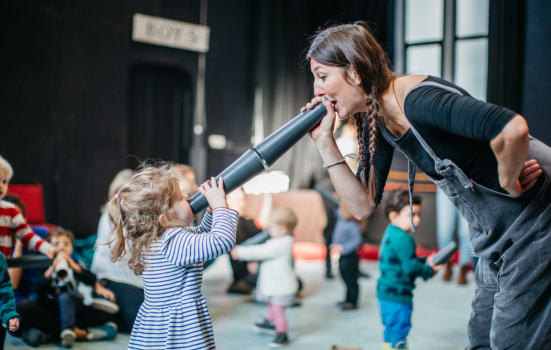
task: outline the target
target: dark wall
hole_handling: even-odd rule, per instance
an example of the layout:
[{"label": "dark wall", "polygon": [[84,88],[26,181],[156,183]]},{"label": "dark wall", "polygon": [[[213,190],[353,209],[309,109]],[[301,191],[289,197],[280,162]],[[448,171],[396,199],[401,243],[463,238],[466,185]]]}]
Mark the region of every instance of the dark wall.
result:
[{"label": "dark wall", "polygon": [[551,23],[550,19],[551,9],[551,2],[546,0],[529,0],[527,6],[526,48],[525,53],[524,79],[523,102],[522,114],[527,119],[530,129],[531,134],[546,144],[551,145],[551,113],[549,107],[549,103],[551,88]]},{"label": "dark wall", "polygon": [[[31,1],[3,2],[0,6],[0,19],[9,32],[3,38],[0,90],[0,108],[1,122],[0,153],[12,163],[16,178],[33,177],[39,178],[44,187],[47,221],[72,229],[79,238],[95,233],[101,205],[105,202],[109,183],[117,172],[128,165],[129,136],[134,130],[129,123],[131,71],[137,67],[147,66],[173,70],[187,79],[188,101],[185,106],[187,118],[191,118],[194,106],[198,53],[131,41],[132,15],[138,13],[199,24],[200,0],[183,0],[59,1]],[[209,22],[211,29],[211,51],[207,55],[207,111],[209,132],[238,134],[246,140],[250,139],[250,119],[252,115],[252,83],[247,78],[247,59],[250,30],[248,26],[249,2],[230,5],[222,0],[209,1]],[[189,156],[184,152],[175,161],[186,162]],[[238,144],[242,143],[240,137],[228,136]],[[229,119],[234,119],[234,123],[227,127]]]}]

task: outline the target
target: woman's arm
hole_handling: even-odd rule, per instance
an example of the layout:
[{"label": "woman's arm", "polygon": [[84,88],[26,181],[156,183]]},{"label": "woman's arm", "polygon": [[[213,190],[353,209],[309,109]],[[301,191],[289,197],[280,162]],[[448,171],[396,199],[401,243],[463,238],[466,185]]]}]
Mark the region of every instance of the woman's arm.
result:
[{"label": "woman's arm", "polygon": [[[371,215],[377,205],[369,198],[367,193],[361,182],[353,173],[345,162],[327,168],[332,182],[341,200],[343,200],[350,211],[357,219],[361,220]],[[327,109],[328,113],[322,120],[319,126],[313,129],[310,134],[318,149],[325,164],[332,164],[343,159],[343,156],[339,150],[333,137],[333,128],[335,121],[335,113],[330,102],[322,99],[321,101]]]},{"label": "woman's arm", "polygon": [[529,145],[529,132],[527,124],[523,116],[517,115],[507,123],[500,133],[490,142],[491,147],[496,156],[498,163],[499,184],[514,197],[520,196],[523,192],[523,187],[519,180],[520,175],[528,155]]}]

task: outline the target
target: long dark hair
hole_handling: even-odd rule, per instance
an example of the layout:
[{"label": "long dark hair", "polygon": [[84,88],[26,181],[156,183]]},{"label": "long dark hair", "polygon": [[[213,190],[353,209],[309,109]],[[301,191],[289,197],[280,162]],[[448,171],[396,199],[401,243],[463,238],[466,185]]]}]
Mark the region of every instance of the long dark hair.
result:
[{"label": "long dark hair", "polygon": [[[352,67],[361,78],[363,91],[368,95],[366,102],[368,113],[356,113],[352,118],[357,127],[357,134],[362,171],[360,177],[364,187],[373,201],[375,201],[377,190],[377,175],[373,164],[377,143],[379,108],[379,100],[381,95],[390,85],[396,75],[391,69],[389,58],[382,47],[373,36],[367,24],[363,22],[357,22],[349,24],[334,26],[320,31],[313,36],[306,58],[309,62],[312,59],[324,65],[339,67],[344,77],[348,79],[347,70]],[[367,141],[370,156],[369,177],[365,170],[368,168],[367,161],[364,156],[364,145]],[[368,136],[365,141],[363,133],[367,132]]]}]

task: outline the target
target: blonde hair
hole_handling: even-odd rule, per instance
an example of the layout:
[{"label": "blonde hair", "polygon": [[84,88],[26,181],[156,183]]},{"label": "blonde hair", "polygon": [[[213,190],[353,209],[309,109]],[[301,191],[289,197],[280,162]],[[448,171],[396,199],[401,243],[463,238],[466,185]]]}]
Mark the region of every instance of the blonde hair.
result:
[{"label": "blonde hair", "polygon": [[171,205],[172,199],[177,192],[179,183],[170,170],[171,163],[161,163],[155,166],[142,165],[142,169],[135,174],[106,205],[106,210],[113,226],[111,233],[115,236],[109,243],[113,243],[111,260],[114,262],[122,260],[126,255],[129,267],[137,275],[141,275],[145,267],[142,255],[147,252],[154,240],[160,238],[169,227],[185,227],[188,223],[180,221],[175,218],[175,212]]},{"label": "blonde hair", "polygon": [[0,155],[0,170],[4,171],[9,181],[12,178],[13,174],[13,169],[8,161]]},{"label": "blonde hair", "polygon": [[291,208],[285,207],[280,207],[273,209],[269,219],[273,220],[277,224],[285,226],[290,233],[292,233],[296,226],[298,221],[298,219],[295,213]]}]

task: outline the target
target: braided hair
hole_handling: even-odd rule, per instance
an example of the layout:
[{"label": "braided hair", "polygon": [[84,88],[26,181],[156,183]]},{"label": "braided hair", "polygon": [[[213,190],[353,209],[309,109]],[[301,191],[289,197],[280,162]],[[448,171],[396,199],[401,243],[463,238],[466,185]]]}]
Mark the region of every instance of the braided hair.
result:
[{"label": "braided hair", "polygon": [[[330,27],[320,31],[313,36],[306,58],[308,61],[314,60],[324,65],[338,67],[343,75],[348,80],[347,71],[351,68],[355,70],[361,79],[362,83],[362,88],[368,97],[366,101],[367,113],[355,113],[352,118],[357,127],[357,135],[359,147],[361,171],[360,178],[371,199],[375,202],[377,194],[377,176],[374,164],[374,159],[377,146],[378,122],[380,106],[379,101],[381,94],[388,88],[395,77],[395,73],[391,70],[389,58],[384,50],[374,37],[368,25],[364,22],[356,22],[352,24],[347,24]],[[369,160],[363,155],[367,143]],[[364,134],[368,135],[365,139]]]}]

